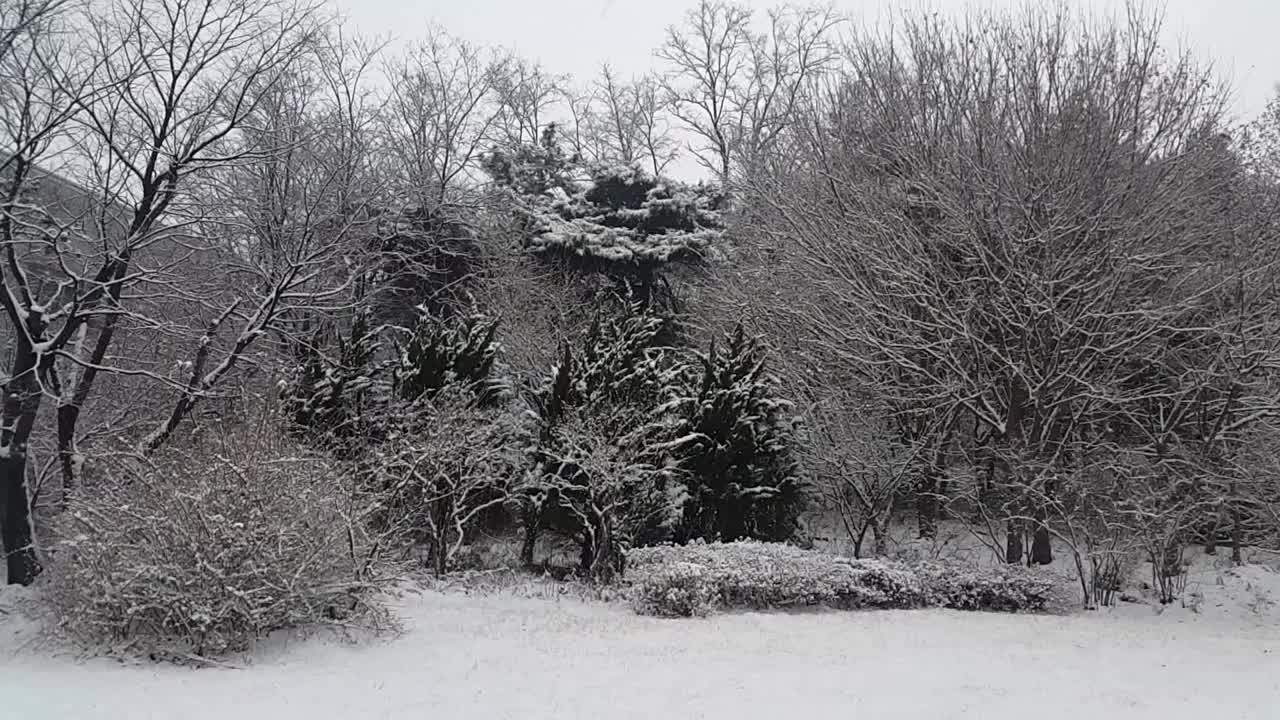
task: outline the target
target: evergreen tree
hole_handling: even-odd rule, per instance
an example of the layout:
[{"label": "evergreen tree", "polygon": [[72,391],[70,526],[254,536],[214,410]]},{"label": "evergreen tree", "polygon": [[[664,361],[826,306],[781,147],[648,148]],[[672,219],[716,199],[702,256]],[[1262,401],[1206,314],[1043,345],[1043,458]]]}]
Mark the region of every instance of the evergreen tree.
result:
[{"label": "evergreen tree", "polygon": [[530,405],[538,430],[529,452],[534,469],[517,500],[525,535],[522,560],[531,564],[538,534],[545,528],[579,542],[583,573],[599,579],[621,570],[620,557],[625,547],[668,539],[683,500],[683,489],[665,469],[646,462],[641,432],[656,410],[679,369],[660,338],[668,321],[634,306],[621,318],[598,318],[584,336],[578,353],[565,344],[560,359],[540,388],[532,394]]},{"label": "evergreen tree", "polygon": [[723,198],[707,185],[690,186],[657,178],[635,166],[600,166],[590,169],[590,181],[550,195],[549,201],[531,204],[527,210],[526,248],[536,256],[571,268],[583,274],[599,274],[609,279],[618,295],[649,307],[677,310],[668,275],[673,268],[696,268],[703,264],[724,231],[719,211]]},{"label": "evergreen tree", "polygon": [[805,497],[805,489],[791,448],[793,421],[787,414],[792,404],[778,396],[777,380],[767,373],[765,354],[759,342],[740,325],[726,337],[722,348],[713,341],[707,353],[697,355],[698,362],[688,367],[674,387],[674,395],[660,410],[663,419],[650,428],[651,444],[678,473],[690,491],[677,537],[680,542],[695,539],[730,541],[745,538],[784,540],[792,537]]}]

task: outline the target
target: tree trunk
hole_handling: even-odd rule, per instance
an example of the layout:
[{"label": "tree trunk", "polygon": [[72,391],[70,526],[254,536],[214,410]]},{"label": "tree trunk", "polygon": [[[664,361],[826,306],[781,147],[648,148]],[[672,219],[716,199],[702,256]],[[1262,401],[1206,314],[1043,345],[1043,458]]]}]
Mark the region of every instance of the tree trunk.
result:
[{"label": "tree trunk", "polygon": [[64,509],[71,501],[78,489],[78,474],[77,449],[75,443],[75,432],[80,411],[79,405],[67,404],[57,407],[57,448],[62,478],[62,505]]},{"label": "tree trunk", "polygon": [[1221,509],[1217,508],[1213,514],[1211,524],[1207,527],[1209,528],[1205,540],[1205,555],[1217,555],[1218,536],[1221,520]]},{"label": "tree trunk", "polygon": [[[78,488],[79,482],[77,476],[80,464],[75,462],[75,438],[80,413],[91,392],[97,376],[113,341],[121,312],[107,314],[95,340],[94,346],[71,391],[70,402],[58,407],[57,418],[58,449],[64,494],[64,504]],[[104,305],[119,310],[119,301],[123,287],[121,283],[129,268],[131,250],[127,248],[105,268],[103,279],[109,279],[111,284],[106,293]]]},{"label": "tree trunk", "polygon": [[1232,528],[1231,544],[1232,562],[1238,565],[1243,562],[1242,555],[1243,536],[1241,515],[1238,503],[1233,501],[1231,506]]},{"label": "tree trunk", "polygon": [[869,522],[862,524],[861,528],[853,539],[854,544],[853,549],[854,558],[858,559],[862,558],[862,547],[867,533],[870,526]]},{"label": "tree trunk", "polygon": [[[33,312],[27,318],[27,333],[19,332],[14,355],[11,378],[4,390],[3,408],[0,414],[0,448],[5,453],[0,463],[0,537],[7,562],[7,579],[10,584],[30,585],[42,570],[35,547],[31,516],[31,507],[26,485],[27,447],[42,398],[42,388],[36,377],[39,360],[28,338],[42,339],[44,327],[41,316]],[[48,357],[43,362],[52,362]]]},{"label": "tree trunk", "polygon": [[1007,530],[1005,560],[1007,564],[1018,564],[1022,563],[1024,554],[1023,539],[1023,530],[1020,521],[1009,520]]},{"label": "tree trunk", "polygon": [[932,540],[937,538],[937,518],[938,504],[937,500],[938,482],[931,470],[922,482],[917,494],[916,506],[918,538]]},{"label": "tree trunk", "polygon": [[530,505],[521,509],[521,522],[523,530],[523,538],[520,555],[520,562],[525,567],[532,567],[534,563],[534,557],[540,529],[540,512],[536,506]]},{"label": "tree trunk", "polygon": [[433,573],[436,578],[441,578],[446,574],[448,565],[447,541],[441,537],[436,537],[433,542],[433,546],[431,550],[432,560],[432,567]]},{"label": "tree trunk", "polygon": [[581,575],[587,578],[593,578],[593,568],[597,551],[597,547],[590,532],[584,532],[583,544],[580,548],[579,566]]},{"label": "tree trunk", "polygon": [[455,500],[452,489],[442,484],[432,488],[432,492],[437,495],[430,509],[432,515],[431,542],[432,569],[437,578],[443,577],[447,572],[451,546],[449,537],[456,511]]},{"label": "tree trunk", "polygon": [[1034,531],[1030,555],[1030,564],[1048,565],[1053,562],[1053,557],[1051,545],[1051,535],[1049,530],[1043,522],[1039,520]]},{"label": "tree trunk", "polygon": [[885,522],[878,519],[873,519],[870,524],[872,530],[875,556],[880,558],[887,556],[887,539],[888,531]]},{"label": "tree trunk", "polygon": [[9,584],[30,585],[42,570],[36,553],[25,478],[26,472],[25,454],[19,453],[0,461],[0,533],[3,537],[3,546],[7,561],[7,579]]},{"label": "tree trunk", "polygon": [[584,547],[584,559],[590,564],[583,570],[593,583],[610,583],[622,569],[621,559],[616,551],[613,533],[613,525],[607,513],[597,510],[592,521],[594,527],[588,535],[589,539],[590,555]]},{"label": "tree trunk", "polygon": [[[1021,465],[1021,454],[1023,435],[1022,423],[1024,418],[1027,392],[1022,383],[1016,380],[1010,380],[1008,384],[1008,408],[1005,431],[1006,453],[1002,463],[1004,475],[1012,480],[1021,480],[1024,469]],[[1009,519],[1007,523],[1007,530],[1005,559],[1007,564],[1021,564],[1024,559],[1024,546],[1025,524],[1022,519]],[[1027,484],[1017,481],[1017,488],[1025,488]],[[1024,496],[1021,501],[1026,502],[1024,489]]]}]

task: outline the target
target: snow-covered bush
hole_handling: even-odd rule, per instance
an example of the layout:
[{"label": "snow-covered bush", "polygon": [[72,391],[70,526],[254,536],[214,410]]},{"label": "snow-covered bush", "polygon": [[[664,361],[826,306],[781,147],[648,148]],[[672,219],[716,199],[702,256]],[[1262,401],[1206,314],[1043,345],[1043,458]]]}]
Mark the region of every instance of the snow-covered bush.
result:
[{"label": "snow-covered bush", "polygon": [[453,558],[482,520],[501,510],[523,465],[523,427],[519,417],[503,409],[478,405],[477,398],[459,383],[449,383],[428,399],[402,408],[405,416],[400,418],[385,441],[371,449],[363,463],[377,501],[373,519],[377,527],[407,543],[425,546],[432,569],[438,577],[453,567]]},{"label": "snow-covered bush", "polygon": [[366,533],[366,506],[338,465],[295,446],[272,423],[261,426],[206,432],[186,447],[173,446],[150,458],[120,457],[100,461],[105,477],[79,494],[58,522],[51,566],[51,594],[65,628],[87,643],[125,644],[139,651],[157,650],[212,655],[243,648],[270,631],[319,623],[374,618],[381,614],[372,593],[379,584],[374,566],[380,544]]},{"label": "snow-covered bush", "polygon": [[298,361],[290,379],[283,384],[281,395],[292,421],[292,431],[319,445],[357,455],[368,447],[385,440],[412,411],[411,405],[429,400],[448,385],[463,388],[482,406],[498,406],[510,399],[510,388],[499,363],[498,321],[482,315],[456,316],[446,321],[430,315],[421,307],[413,328],[389,326],[372,327],[369,312],[356,313],[344,333],[327,326],[315,332],[309,343],[299,344]]},{"label": "snow-covered bush", "polygon": [[663,616],[687,616],[707,613],[711,609],[775,609],[816,606],[840,609],[941,607],[969,610],[1029,611],[1044,610],[1051,598],[1053,581],[1028,569],[1004,567],[989,570],[935,565],[910,566],[887,561],[859,560],[804,550],[784,544],[745,541],[732,543],[695,543],[634,549],[628,555],[633,607],[638,613]]},{"label": "snow-covered bush", "polygon": [[661,567],[635,588],[631,598],[632,604],[638,614],[665,617],[704,617],[714,611],[721,604],[720,589],[705,566],[689,562],[677,562]]},{"label": "snow-covered bush", "polygon": [[[770,609],[817,606],[851,609],[870,607],[913,607],[914,595],[900,601],[881,589],[884,575],[897,569],[868,561],[859,561],[808,551],[782,544],[742,541],[731,543],[693,543],[683,546],[668,545],[632,550],[627,559],[636,598],[648,598],[635,604],[637,611],[666,615],[676,614],[677,608],[658,605],[673,583],[678,587],[689,584],[687,576],[696,573],[716,589],[714,605],[719,608],[742,609]],[[667,569],[678,566],[685,569],[674,576]],[[900,584],[909,584],[905,576]]]},{"label": "snow-covered bush", "polygon": [[290,419],[289,431],[314,443],[338,449],[354,440],[365,441],[381,434],[380,421],[366,408],[385,404],[390,398],[377,361],[383,347],[379,331],[372,325],[371,313],[356,312],[345,329],[339,330],[334,323],[320,322],[307,342],[296,343],[293,348],[296,365],[280,389],[281,401]]},{"label": "snow-covered bush", "polygon": [[619,569],[622,556],[613,552],[629,546],[668,539],[683,503],[683,486],[671,480],[666,469],[655,466],[645,457],[638,433],[658,412],[665,388],[673,381],[675,369],[666,349],[657,341],[666,321],[633,307],[632,312],[621,318],[596,320],[577,348],[566,345],[547,378],[530,397],[530,411],[538,432],[529,449],[533,470],[516,499],[525,533],[522,561],[530,565],[538,534],[545,529],[580,543],[583,572],[592,573],[598,553],[613,554],[609,562]]},{"label": "snow-covered bush", "polygon": [[391,368],[398,398],[410,401],[432,397],[447,385],[456,384],[470,391],[480,405],[498,405],[507,399],[509,391],[505,380],[495,368],[501,345],[497,341],[498,321],[481,315],[466,316],[453,321],[442,321],[424,312],[420,312],[417,324],[412,331],[401,333],[407,337],[397,339],[397,357]]},{"label": "snow-covered bush", "polygon": [[1010,611],[1041,611],[1047,609],[1054,598],[1055,586],[1052,578],[1026,567],[1004,564],[987,568],[927,563],[913,568],[930,595],[933,604],[948,608],[962,610]]},{"label": "snow-covered bush", "polygon": [[592,427],[591,414],[579,411],[570,421],[559,424],[552,437],[534,451],[536,466],[530,480],[531,486],[539,493],[542,518],[553,531],[570,538],[580,547],[580,571],[593,581],[608,581],[624,572],[625,552],[638,540],[660,534],[668,535],[679,517],[684,498],[683,486],[667,481],[667,474],[661,469],[637,460],[629,449],[600,434]]}]

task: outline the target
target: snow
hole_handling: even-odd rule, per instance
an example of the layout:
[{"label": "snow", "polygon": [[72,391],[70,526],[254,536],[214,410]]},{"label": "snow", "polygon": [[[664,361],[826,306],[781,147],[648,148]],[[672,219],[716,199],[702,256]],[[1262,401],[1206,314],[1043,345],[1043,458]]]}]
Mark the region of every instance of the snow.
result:
[{"label": "snow", "polygon": [[940,611],[723,615],[704,620],[676,621],[637,617],[621,605],[526,597],[425,593],[398,600],[406,632],[390,640],[350,644],[320,637],[261,648],[245,669],[197,669],[147,664],[124,665],[104,660],[78,661],[32,644],[29,626],[14,609],[31,591],[0,592],[0,654],[0,692],[8,718],[165,718],[271,720],[391,718],[734,718],[822,718],[1074,720],[1212,718],[1219,720],[1273,718],[1280,694],[1280,626],[1186,613],[1157,615],[1148,608],[1067,616],[1017,616]]}]

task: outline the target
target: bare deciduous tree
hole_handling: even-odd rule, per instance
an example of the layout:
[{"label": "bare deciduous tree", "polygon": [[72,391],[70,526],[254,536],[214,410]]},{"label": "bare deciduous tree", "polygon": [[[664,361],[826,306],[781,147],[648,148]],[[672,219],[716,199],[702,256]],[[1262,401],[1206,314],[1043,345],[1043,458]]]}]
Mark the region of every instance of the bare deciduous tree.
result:
[{"label": "bare deciduous tree", "polygon": [[537,145],[547,124],[554,121],[556,111],[566,99],[566,77],[549,73],[539,65],[517,57],[510,57],[505,59],[495,71],[495,92],[498,110],[493,129],[493,142],[505,149]]},{"label": "bare deciduous tree", "polygon": [[498,89],[507,85],[503,59],[495,53],[454,37],[439,28],[431,28],[426,39],[415,45],[405,55],[387,63],[386,73],[392,90],[383,118],[384,148],[393,163],[388,170],[396,175],[404,193],[420,207],[433,208],[445,202],[458,184],[470,178],[495,125],[502,116],[503,107],[498,101]]},{"label": "bare deciduous tree", "polygon": [[440,577],[449,569],[450,560],[470,537],[475,525],[484,513],[507,502],[511,477],[520,460],[520,450],[500,434],[506,429],[497,413],[476,409],[473,399],[449,389],[432,400],[429,406],[405,408],[405,432],[395,435],[378,454],[376,470],[386,494],[386,521],[403,531],[421,537],[428,549],[433,571]]},{"label": "bare deciduous tree", "polygon": [[[777,244],[805,266],[815,300],[807,306],[811,328],[848,372],[880,388],[883,402],[925,407],[978,428],[963,439],[969,463],[993,463],[997,480],[988,487],[1009,489],[1005,497],[989,497],[1009,522],[1007,560],[1049,562],[1050,515],[1060,473],[1086,465],[1097,451],[1117,442],[1128,417],[1175,405],[1180,389],[1166,381],[1165,366],[1185,344],[1216,338],[1211,309],[1232,276],[1218,261],[1225,228],[1218,192],[1207,191],[1221,177],[1224,157],[1205,141],[1221,125],[1223,96],[1212,76],[1185,56],[1158,53],[1159,22],[1134,12],[1117,24],[1092,25],[1061,12],[1046,18],[981,16],[953,25],[933,19],[906,22],[898,36],[866,38],[855,46],[840,83],[804,126],[817,128],[803,161],[757,179],[753,199],[772,216]],[[1247,411],[1228,426],[1243,429]],[[1199,412],[1213,408],[1197,395]],[[1028,554],[1023,531],[1034,538]]]},{"label": "bare deciduous tree", "polygon": [[696,136],[700,146],[692,152],[701,164],[727,182],[735,165],[749,162],[775,145],[783,132],[796,121],[796,113],[807,85],[836,60],[833,33],[841,20],[830,7],[785,7],[768,12],[768,29],[761,34],[753,30],[754,15],[749,8],[722,0],[702,0],[681,26],[671,26],[657,56],[670,65],[664,84],[673,114]]},{"label": "bare deciduous tree", "polygon": [[[372,165],[372,125],[377,107],[369,105],[367,76],[377,50],[339,37],[323,40],[291,73],[263,91],[264,97],[255,99],[258,111],[251,126],[244,128],[230,150],[242,160],[212,173],[200,187],[205,214],[198,227],[205,244],[217,248],[232,299],[212,319],[198,341],[181,393],[168,416],[142,440],[144,452],[152,452],[165,442],[194,406],[233,371],[259,339],[271,332],[288,338],[302,320],[333,315],[354,303],[353,274],[364,261],[382,193]],[[240,325],[228,346],[218,347],[215,334],[230,320]]]},{"label": "bare deciduous tree", "polygon": [[896,503],[911,493],[926,460],[927,440],[911,446],[896,432],[887,412],[876,412],[865,399],[860,400],[852,393],[837,387],[811,389],[828,397],[817,398],[806,410],[801,455],[814,479],[825,509],[834,511],[848,540],[852,542],[855,557],[863,556],[865,538],[870,533],[873,543],[872,552],[880,557],[887,554],[890,525]]},{"label": "bare deciduous tree", "polygon": [[[162,324],[142,314],[162,293],[173,292],[172,303],[198,299],[168,272],[201,252],[181,241],[190,197],[183,194],[191,178],[229,161],[225,146],[258,110],[256,98],[292,66],[313,34],[313,9],[288,2],[213,2],[117,0],[82,7],[68,17],[62,32],[75,31],[83,42],[67,47],[56,67],[84,72],[50,72],[51,62],[27,66],[27,78],[45,78],[48,92],[24,94],[23,114],[49,120],[44,142],[35,141],[30,124],[20,126],[10,161],[9,201],[3,208],[6,292],[0,294],[17,348],[5,394],[4,429],[5,550],[9,558],[9,582],[29,583],[39,571],[26,517],[29,505],[24,484],[26,459],[44,394],[57,398],[59,452],[69,488],[77,463],[76,438],[79,418],[101,375],[155,375],[148,370],[117,361],[109,354],[122,324],[153,328]],[[54,144],[64,149],[68,171],[80,184],[45,175],[38,184],[34,167]],[[27,247],[40,248],[47,259],[37,268],[18,252]]]},{"label": "bare deciduous tree", "polygon": [[580,104],[577,119],[578,134],[588,136],[585,145],[591,149],[586,155],[597,161],[642,165],[659,177],[676,157],[677,149],[667,117],[668,111],[663,91],[658,80],[651,75],[624,81],[611,66],[605,64],[596,79],[586,101]]}]

